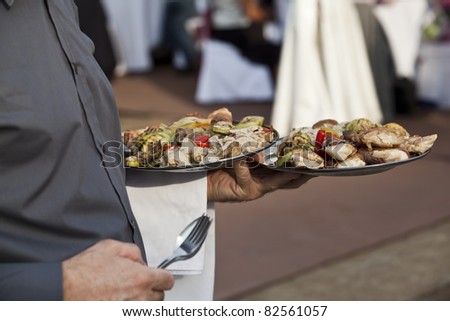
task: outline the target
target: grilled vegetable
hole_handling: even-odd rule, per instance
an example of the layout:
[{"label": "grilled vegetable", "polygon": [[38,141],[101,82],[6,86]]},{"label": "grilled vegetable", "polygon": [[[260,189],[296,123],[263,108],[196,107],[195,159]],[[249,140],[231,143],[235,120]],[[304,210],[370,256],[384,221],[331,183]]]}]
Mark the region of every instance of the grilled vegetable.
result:
[{"label": "grilled vegetable", "polygon": [[208,126],[210,125],[211,121],[210,119],[201,118],[194,116],[187,116],[171,124],[170,127],[173,131],[174,130],[178,128],[192,128]]},{"label": "grilled vegetable", "polygon": [[214,133],[226,135],[229,135],[231,130],[233,127],[233,126],[232,122],[224,121],[219,121],[213,124],[212,123],[211,129]]},{"label": "grilled vegetable", "polygon": [[264,117],[260,116],[245,116],[240,122],[233,127],[237,129],[248,127],[251,126],[263,126],[264,122]]},{"label": "grilled vegetable", "polygon": [[290,151],[278,158],[276,165],[278,168],[287,167],[293,167],[301,169],[304,168],[312,169],[316,169],[323,168],[325,164],[324,159],[317,154],[312,151],[303,149],[294,149]]},{"label": "grilled vegetable", "polygon": [[365,118],[358,118],[360,119],[355,119],[349,122],[346,127],[345,130],[350,131],[363,131],[372,129],[378,127],[378,125],[370,120]]}]

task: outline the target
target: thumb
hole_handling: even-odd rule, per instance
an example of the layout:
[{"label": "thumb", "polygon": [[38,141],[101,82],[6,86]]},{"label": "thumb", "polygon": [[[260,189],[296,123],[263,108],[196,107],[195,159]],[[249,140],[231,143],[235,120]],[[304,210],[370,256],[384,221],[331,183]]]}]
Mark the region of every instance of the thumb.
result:
[{"label": "thumb", "polygon": [[236,182],[237,182],[239,186],[243,187],[250,186],[253,180],[253,178],[251,174],[250,169],[245,159],[241,159],[233,164],[233,168],[236,176]]}]

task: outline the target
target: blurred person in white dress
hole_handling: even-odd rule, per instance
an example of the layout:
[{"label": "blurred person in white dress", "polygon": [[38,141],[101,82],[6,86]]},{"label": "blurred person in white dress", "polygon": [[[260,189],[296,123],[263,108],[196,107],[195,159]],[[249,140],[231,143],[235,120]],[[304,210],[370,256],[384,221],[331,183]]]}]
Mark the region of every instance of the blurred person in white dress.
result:
[{"label": "blurred person in white dress", "polygon": [[344,121],[359,117],[365,117],[375,121],[381,121],[383,116],[377,95],[366,49],[361,24],[352,0],[312,0],[308,1],[291,1],[286,24],[282,51],[277,82],[277,87],[272,118],[272,123],[282,135],[286,135],[293,127],[310,126],[320,119],[329,118]]}]

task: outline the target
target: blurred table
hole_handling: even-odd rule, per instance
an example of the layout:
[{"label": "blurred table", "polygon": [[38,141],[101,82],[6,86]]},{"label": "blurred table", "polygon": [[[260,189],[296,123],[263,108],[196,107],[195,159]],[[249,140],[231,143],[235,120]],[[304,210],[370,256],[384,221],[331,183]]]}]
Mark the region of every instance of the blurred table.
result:
[{"label": "blurred table", "polygon": [[376,6],[374,11],[386,34],[390,45],[395,64],[396,72],[399,77],[414,78],[415,72],[415,68],[420,46],[424,16],[428,7],[427,0],[397,0],[391,4]]},{"label": "blurred table", "polygon": [[124,74],[130,72],[144,72],[149,70],[154,66],[150,55],[150,50],[156,46],[160,41],[162,33],[162,29],[165,0],[129,0],[125,1],[121,0],[101,0],[108,18],[108,24],[118,60],[118,72]]},{"label": "blurred table", "polygon": [[420,53],[420,60],[418,68],[417,77],[418,94],[420,99],[437,105],[441,109],[445,109],[450,110],[450,92],[448,87],[450,82],[450,43],[424,43],[421,48]]}]

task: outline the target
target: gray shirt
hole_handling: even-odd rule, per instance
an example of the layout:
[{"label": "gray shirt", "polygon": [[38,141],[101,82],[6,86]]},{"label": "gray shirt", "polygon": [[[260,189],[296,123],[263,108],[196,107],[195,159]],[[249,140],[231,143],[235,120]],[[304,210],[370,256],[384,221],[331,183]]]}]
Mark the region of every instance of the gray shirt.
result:
[{"label": "gray shirt", "polygon": [[126,192],[123,166],[107,168],[101,166],[104,155],[104,143],[111,141],[120,141],[120,129],[116,105],[110,85],[92,55],[94,48],[92,42],[79,30],[76,7],[71,0],[0,0],[0,300],[62,300],[62,280],[61,261],[78,253],[102,239],[109,238],[138,244],[143,251],[142,240],[129,204]]}]

